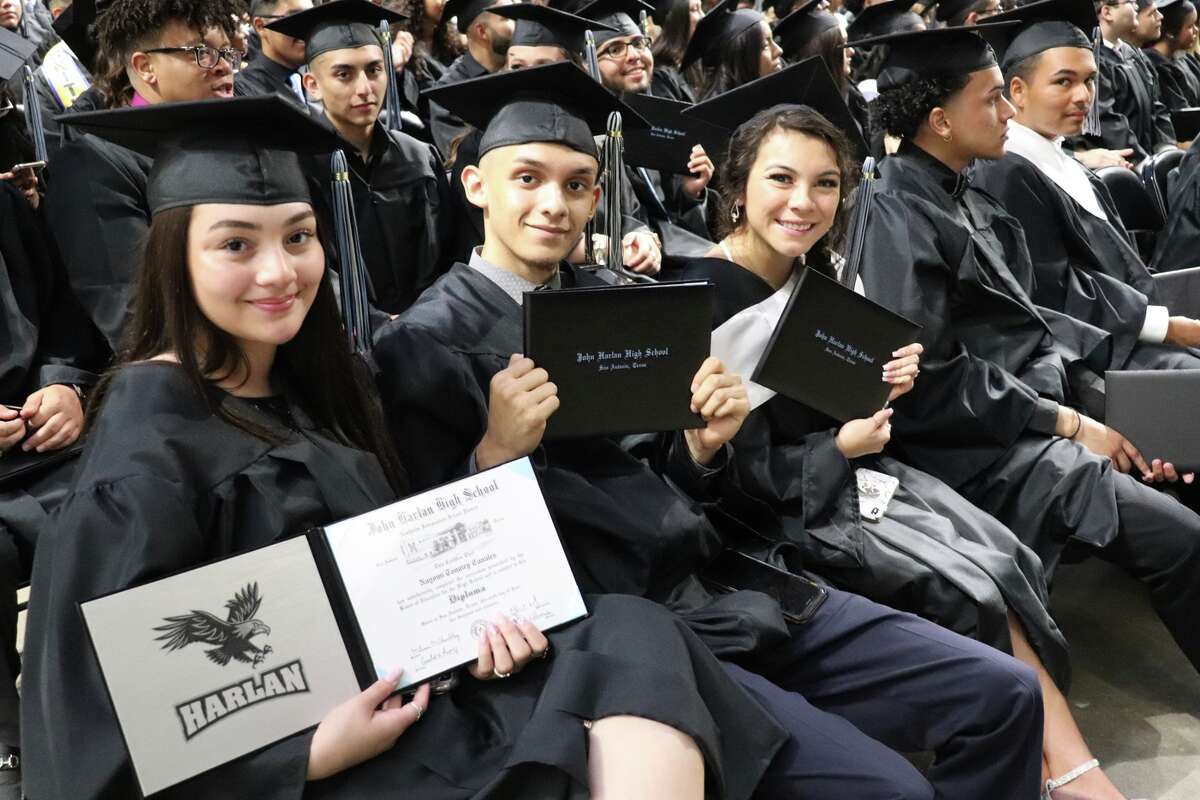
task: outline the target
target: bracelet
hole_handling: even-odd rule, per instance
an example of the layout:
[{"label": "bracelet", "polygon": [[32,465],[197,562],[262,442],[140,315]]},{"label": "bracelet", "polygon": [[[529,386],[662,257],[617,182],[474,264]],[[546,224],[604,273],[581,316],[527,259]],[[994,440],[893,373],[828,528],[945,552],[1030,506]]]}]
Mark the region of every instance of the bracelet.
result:
[{"label": "bracelet", "polygon": [[1073,409],[1072,410],[1076,418],[1076,424],[1075,429],[1067,438],[1071,440],[1074,440],[1076,436],[1080,431],[1082,426],[1082,416],[1077,410]]}]

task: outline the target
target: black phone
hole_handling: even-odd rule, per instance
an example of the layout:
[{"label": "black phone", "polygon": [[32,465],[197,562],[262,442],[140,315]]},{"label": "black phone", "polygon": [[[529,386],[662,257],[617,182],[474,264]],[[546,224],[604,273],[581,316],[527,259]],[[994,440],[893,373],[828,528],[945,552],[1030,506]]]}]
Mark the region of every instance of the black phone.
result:
[{"label": "black phone", "polygon": [[785,618],[795,624],[802,624],[808,621],[829,595],[826,588],[809,579],[778,568],[761,560],[734,550],[726,550],[708,566],[702,577],[706,583],[719,591],[753,590],[767,594],[778,602]]}]

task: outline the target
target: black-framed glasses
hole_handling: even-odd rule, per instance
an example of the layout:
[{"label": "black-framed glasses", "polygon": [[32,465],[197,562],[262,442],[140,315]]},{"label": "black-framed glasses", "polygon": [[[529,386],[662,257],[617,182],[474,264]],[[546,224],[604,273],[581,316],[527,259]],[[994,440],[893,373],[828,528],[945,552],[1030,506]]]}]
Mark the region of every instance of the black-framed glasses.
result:
[{"label": "black-framed glasses", "polygon": [[233,48],[215,48],[205,45],[194,45],[190,46],[164,47],[149,49],[143,52],[150,53],[162,53],[189,52],[193,54],[197,64],[201,69],[210,70],[216,67],[221,59],[227,61],[235,72],[240,69],[241,63],[245,56],[245,51]]},{"label": "black-framed glasses", "polygon": [[626,42],[617,42],[597,55],[598,58],[610,58],[616,60],[620,60],[626,57],[629,50],[632,49],[642,52],[649,50],[650,46],[650,40],[645,37],[635,37]]}]

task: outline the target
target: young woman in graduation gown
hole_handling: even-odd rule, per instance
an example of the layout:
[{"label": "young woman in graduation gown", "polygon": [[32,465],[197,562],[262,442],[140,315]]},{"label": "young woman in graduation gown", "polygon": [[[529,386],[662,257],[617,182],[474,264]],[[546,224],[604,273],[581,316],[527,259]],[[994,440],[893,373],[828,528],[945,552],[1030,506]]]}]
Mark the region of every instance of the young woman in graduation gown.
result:
[{"label": "young woman in graduation gown", "polygon": [[[381,434],[380,416],[347,353],[303,174],[294,154],[245,147],[227,134],[214,146],[197,141],[156,159],[150,198],[155,207],[131,335],[121,364],[103,380],[78,476],[37,556],[28,628],[24,693],[28,795],[45,800],[129,797],[137,794],[118,728],[75,604],[381,506],[406,490],[404,473]],[[399,676],[393,674],[330,712],[317,727],[179,785],[163,797],[509,798],[670,797],[747,798],[783,738],[775,723],[735,685],[683,624],[652,603],[632,597],[590,598],[591,617],[545,637],[526,622],[500,620],[454,693],[432,699],[423,687],[411,703],[384,702]],[[280,98],[271,98],[274,120],[301,128],[307,123]],[[208,135],[238,130],[226,122]]]},{"label": "young woman in graduation gown", "polygon": [[[1063,697],[1069,675],[1067,644],[1047,610],[1047,591],[1039,560],[1009,530],[937,479],[883,454],[890,432],[891,409],[842,425],[796,401],[752,384],[752,395],[759,402],[735,437],[731,480],[713,493],[719,497],[717,518],[731,516],[766,537],[746,539],[745,549],[785,567],[812,569],[838,586],[890,606],[915,613],[1017,656],[1039,672],[1046,704],[1045,757],[1050,775],[1060,775],[1091,759]],[[853,169],[847,136],[809,107],[777,106],[758,113],[734,132],[724,170],[722,195],[726,234],[709,257],[685,262],[681,278],[712,281],[716,288],[714,353],[751,372],[767,344],[792,286],[804,268],[835,275],[830,258],[844,237],[848,215],[842,202],[852,184]],[[860,517],[856,470],[863,467],[899,479],[899,485],[882,518],[869,522]],[[909,345],[884,367],[884,380],[894,385],[889,401],[909,391],[919,371],[920,345]]]}]

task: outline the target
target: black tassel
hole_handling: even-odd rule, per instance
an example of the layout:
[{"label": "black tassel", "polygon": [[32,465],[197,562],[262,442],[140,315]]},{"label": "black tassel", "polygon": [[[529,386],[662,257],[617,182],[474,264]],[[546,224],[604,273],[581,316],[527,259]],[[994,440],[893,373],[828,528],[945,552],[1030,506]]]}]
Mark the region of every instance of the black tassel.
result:
[{"label": "black tassel", "polygon": [[397,77],[391,45],[391,37],[390,24],[385,20],[379,23],[379,30],[381,35],[385,66],[388,82],[385,100],[385,109],[388,127],[397,131],[402,130],[401,107]]},{"label": "black tassel", "polygon": [[339,263],[341,310],[351,352],[368,359],[372,346],[369,312],[369,280],[361,253],[347,161],[343,151],[337,150],[331,156],[333,211],[335,234],[335,247]]},{"label": "black tassel", "polygon": [[853,290],[860,272],[867,229],[876,186],[875,158],[869,157],[863,162],[862,179],[858,188],[848,233],[844,264],[841,277],[842,283]]},{"label": "black tassel", "polygon": [[26,65],[22,67],[23,72],[22,79],[24,87],[25,101],[25,115],[30,137],[34,147],[35,160],[44,162],[48,160],[43,122],[38,97],[34,83],[34,75],[32,69]]},{"label": "black tassel", "polygon": [[[1101,136],[1100,115],[1100,95],[1102,82],[1099,70],[1096,76],[1093,100],[1085,118],[1082,134],[1089,136]],[[1094,30],[1094,55],[1098,70],[1101,63],[1101,50],[1104,46],[1099,27]]]}]

